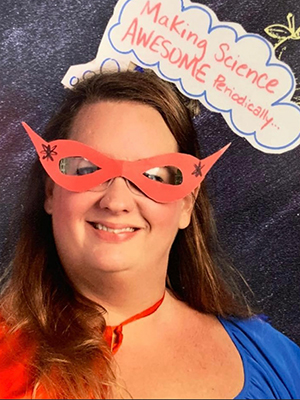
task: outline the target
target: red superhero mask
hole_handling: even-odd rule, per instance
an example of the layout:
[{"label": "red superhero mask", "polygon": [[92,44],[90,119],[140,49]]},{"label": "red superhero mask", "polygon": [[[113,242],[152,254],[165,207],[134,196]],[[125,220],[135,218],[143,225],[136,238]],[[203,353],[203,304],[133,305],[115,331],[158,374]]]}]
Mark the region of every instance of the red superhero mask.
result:
[{"label": "red superhero mask", "polygon": [[228,148],[229,144],[215,153],[202,160],[188,154],[180,153],[173,153],[161,155],[135,161],[128,161],[113,159],[78,141],[61,139],[52,141],[48,143],[32,130],[24,121],[22,124],[34,145],[42,165],[46,172],[56,184],[70,191],[76,192],[91,191],[104,191],[115,178],[120,177],[124,178],[131,191],[139,195],[144,194],[156,202],[163,203],[172,202],[183,198],[192,192],[195,188],[199,186],[212,166]]}]

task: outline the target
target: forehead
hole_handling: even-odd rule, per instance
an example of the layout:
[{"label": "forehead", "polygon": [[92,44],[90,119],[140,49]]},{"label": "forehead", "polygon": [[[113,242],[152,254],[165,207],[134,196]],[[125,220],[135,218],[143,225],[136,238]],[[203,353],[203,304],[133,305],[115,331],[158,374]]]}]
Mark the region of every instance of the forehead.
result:
[{"label": "forehead", "polygon": [[93,104],[83,106],[75,118],[71,128],[70,139],[76,140],[86,144],[107,155],[116,159],[133,160],[150,157],[161,154],[178,152],[178,147],[177,142],[159,112],[150,106],[134,102],[114,102],[104,101]]}]

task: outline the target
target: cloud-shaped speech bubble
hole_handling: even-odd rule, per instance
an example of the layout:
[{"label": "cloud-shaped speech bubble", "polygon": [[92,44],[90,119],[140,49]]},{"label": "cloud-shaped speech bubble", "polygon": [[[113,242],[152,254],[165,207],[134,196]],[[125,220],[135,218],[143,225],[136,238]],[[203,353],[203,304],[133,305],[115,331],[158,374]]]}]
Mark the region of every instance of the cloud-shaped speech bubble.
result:
[{"label": "cloud-shaped speech bubble", "polygon": [[256,148],[269,153],[281,153],[295,148],[300,142],[300,108],[294,103],[290,101],[295,89],[295,79],[289,67],[275,57],[271,44],[261,36],[247,33],[238,23],[221,23],[211,9],[205,6],[181,0],[119,0],[113,16],[109,23],[99,48],[97,58],[91,63],[84,66],[86,74],[109,63],[121,69],[131,61],[143,67],[151,68],[162,78],[174,83],[188,97],[198,99],[210,110],[221,113],[232,130],[239,135],[244,137]]}]

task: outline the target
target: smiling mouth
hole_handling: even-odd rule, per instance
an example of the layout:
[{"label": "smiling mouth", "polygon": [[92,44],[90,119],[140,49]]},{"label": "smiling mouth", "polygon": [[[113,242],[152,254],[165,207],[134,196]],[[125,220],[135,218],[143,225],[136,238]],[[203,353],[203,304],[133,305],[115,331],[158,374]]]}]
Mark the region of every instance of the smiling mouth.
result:
[{"label": "smiling mouth", "polygon": [[97,223],[91,223],[93,222],[89,223],[97,230],[108,232],[116,234],[126,233],[130,232],[134,232],[139,229],[138,228],[126,227],[127,228],[115,229],[109,228],[104,225]]}]

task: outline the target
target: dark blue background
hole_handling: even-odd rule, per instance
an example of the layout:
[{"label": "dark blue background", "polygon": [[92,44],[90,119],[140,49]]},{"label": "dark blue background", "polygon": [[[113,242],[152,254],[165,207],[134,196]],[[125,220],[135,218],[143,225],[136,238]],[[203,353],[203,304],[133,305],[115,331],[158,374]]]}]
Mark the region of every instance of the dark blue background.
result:
[{"label": "dark blue background", "polygon": [[[203,109],[202,115],[196,120],[200,142],[206,156],[212,153],[230,141],[234,141],[232,146],[207,177],[210,193],[215,209],[221,240],[234,265],[243,273],[254,292],[258,303],[271,318],[273,325],[300,344],[300,324],[299,289],[300,271],[299,267],[300,249],[300,147],[282,155],[267,155],[253,148],[245,141],[232,133],[220,115],[211,113]],[[32,0],[26,2],[18,0],[1,3],[0,39],[0,250],[6,244],[9,231],[18,228],[9,224],[17,203],[18,194],[27,169],[35,157],[34,149],[20,125],[20,121],[25,120],[38,132],[43,132],[43,128],[62,99],[64,90],[60,82],[70,65],[88,62],[94,58],[105,27],[113,11],[116,0]],[[214,0],[201,2],[213,9],[220,20],[238,22],[249,32],[255,32],[267,37],[263,29],[274,23],[287,25],[286,15],[291,11],[296,17],[296,29],[300,24],[300,0],[238,0]],[[300,40],[289,40],[281,58],[291,66],[296,75],[300,80]]]}]

